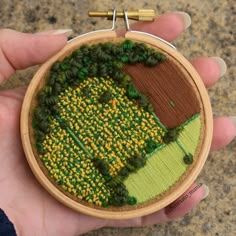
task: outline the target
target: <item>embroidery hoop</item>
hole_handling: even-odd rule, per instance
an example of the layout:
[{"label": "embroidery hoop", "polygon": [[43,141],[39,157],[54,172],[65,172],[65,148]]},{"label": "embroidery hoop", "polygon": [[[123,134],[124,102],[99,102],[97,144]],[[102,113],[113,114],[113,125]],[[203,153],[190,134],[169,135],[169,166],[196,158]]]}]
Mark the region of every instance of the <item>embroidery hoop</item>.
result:
[{"label": "embroidery hoop", "polygon": [[[122,36],[118,36],[115,30],[115,26],[117,10],[113,9],[113,15],[112,28],[107,30],[100,30],[88,33],[77,37],[69,41],[67,45],[59,52],[42,65],[33,78],[27,90],[22,107],[21,120],[21,135],[24,151],[28,162],[35,176],[47,191],[63,204],[79,212],[97,217],[111,219],[127,219],[147,215],[162,209],[182,195],[192,184],[199,174],[205,162],[209,152],[213,129],[213,123],[211,107],[206,89],[200,77],[190,63],[177,51],[173,45],[158,37],[144,32],[130,30],[128,15],[126,10],[123,11],[126,28],[126,33]],[[202,125],[200,150],[195,164],[180,183],[175,185],[174,187],[160,198],[140,207],[135,207],[123,210],[112,208],[112,210],[102,209],[97,209],[77,202],[67,196],[56,188],[44,173],[38,163],[32,145],[32,130],[31,126],[32,120],[32,108],[35,104],[35,95],[44,85],[46,75],[50,68],[56,61],[61,60],[66,56],[73,52],[77,48],[84,44],[91,44],[100,42],[115,41],[120,38],[132,40],[136,42],[141,42],[162,51],[173,59],[178,65],[179,69],[184,71],[191,79],[199,96],[201,104],[201,111]]]}]

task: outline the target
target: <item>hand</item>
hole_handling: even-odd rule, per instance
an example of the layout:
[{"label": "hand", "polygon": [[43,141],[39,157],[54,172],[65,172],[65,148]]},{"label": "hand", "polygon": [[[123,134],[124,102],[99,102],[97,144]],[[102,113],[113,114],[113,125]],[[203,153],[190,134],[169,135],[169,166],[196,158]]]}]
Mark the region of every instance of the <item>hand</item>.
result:
[{"label": "hand", "polygon": [[[0,206],[6,213],[17,229],[18,235],[31,236],[33,235],[68,236],[81,234],[96,229],[107,226],[118,227],[127,227],[142,226],[165,222],[184,215],[200,202],[203,197],[207,194],[205,185],[203,185],[189,198],[172,208],[171,207],[163,209],[151,215],[130,220],[117,221],[98,219],[77,213],[70,209],[65,207],[53,198],[43,188],[37,181],[33,175],[27,163],[22,149],[19,130],[19,122],[21,106],[25,90],[21,88],[17,89],[0,92],[0,151],[0,188],[1,192],[0,197]],[[20,33],[10,30],[0,30],[0,83],[8,78],[18,69],[23,69],[29,66],[41,63],[58,51],[66,44],[67,39],[65,34],[59,34],[55,35],[55,32],[49,32],[42,34],[26,34]],[[133,26],[136,29],[149,32],[170,41],[174,40],[178,36],[186,29],[183,18],[180,14],[167,14],[162,16],[152,23],[138,23]],[[232,140],[236,133],[236,129],[231,119],[226,117],[215,118],[214,125],[214,132],[212,146],[212,150],[225,146]],[[192,60],[191,62],[201,76],[207,87],[215,83],[220,76],[222,71],[215,60],[205,57]],[[197,184],[193,184],[189,190],[194,188]]]}]

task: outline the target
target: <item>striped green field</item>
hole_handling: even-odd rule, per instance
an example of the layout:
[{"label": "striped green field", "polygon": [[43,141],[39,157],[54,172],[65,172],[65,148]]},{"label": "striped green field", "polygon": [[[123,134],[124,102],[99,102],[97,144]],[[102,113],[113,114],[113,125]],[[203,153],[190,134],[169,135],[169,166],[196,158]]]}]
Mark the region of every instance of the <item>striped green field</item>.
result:
[{"label": "striped green field", "polygon": [[[136,197],[138,203],[144,202],[153,198],[169,189],[184,173],[188,165],[185,164],[183,160],[184,153],[176,142],[173,142],[161,149],[152,154],[147,161],[146,165],[137,172],[130,174],[128,178],[124,182],[127,189],[130,195]],[[188,123],[185,126],[179,137],[178,142],[182,144],[188,152],[194,154],[198,145],[201,127],[201,123],[199,115],[192,120]],[[194,132],[194,136],[192,135]]]}]

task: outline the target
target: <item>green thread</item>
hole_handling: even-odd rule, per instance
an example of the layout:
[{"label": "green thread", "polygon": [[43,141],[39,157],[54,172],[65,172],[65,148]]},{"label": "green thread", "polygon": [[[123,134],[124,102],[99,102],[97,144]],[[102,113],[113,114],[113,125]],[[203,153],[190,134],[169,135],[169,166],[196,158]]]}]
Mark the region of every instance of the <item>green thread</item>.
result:
[{"label": "green thread", "polygon": [[73,132],[69,127],[66,127],[66,129],[67,131],[76,142],[85,153],[92,159],[93,159],[93,156],[91,154],[84,146]]},{"label": "green thread", "polygon": [[108,103],[112,98],[112,92],[108,90],[107,90],[103,92],[98,100],[100,103]]},{"label": "green thread", "polygon": [[[75,134],[68,126],[69,125],[66,125],[62,128],[65,129],[67,131],[74,140],[84,152],[84,153],[90,157],[90,159],[94,159],[90,152],[85,148],[83,144]],[[55,117],[57,121],[58,121],[60,125],[64,123],[60,117],[57,116]]]},{"label": "green thread", "polygon": [[193,162],[193,158],[192,154],[187,154],[189,155],[185,155],[183,159],[184,163],[188,165],[192,164]]},{"label": "green thread", "polygon": [[170,105],[171,107],[175,107],[175,103],[172,101],[171,100]]},{"label": "green thread", "polygon": [[190,123],[197,118],[200,117],[200,114],[198,113],[189,118],[183,123],[179,126],[181,127],[184,127]]},{"label": "green thread", "polygon": [[151,158],[154,154],[167,146],[166,144],[162,144],[162,145],[158,147],[152,152],[148,154],[147,154],[145,158],[147,159]]},{"label": "green thread", "polygon": [[154,151],[159,147],[163,144],[161,144],[151,139],[149,139],[146,141],[146,144],[145,151],[148,153],[146,154],[151,153]]},{"label": "green thread", "polygon": [[154,112],[152,112],[152,114],[155,120],[160,127],[166,132],[169,130],[161,123],[161,122]]},{"label": "green thread", "polygon": [[188,155],[189,154],[184,147],[180,142],[179,140],[176,140],[176,142],[185,155]]}]

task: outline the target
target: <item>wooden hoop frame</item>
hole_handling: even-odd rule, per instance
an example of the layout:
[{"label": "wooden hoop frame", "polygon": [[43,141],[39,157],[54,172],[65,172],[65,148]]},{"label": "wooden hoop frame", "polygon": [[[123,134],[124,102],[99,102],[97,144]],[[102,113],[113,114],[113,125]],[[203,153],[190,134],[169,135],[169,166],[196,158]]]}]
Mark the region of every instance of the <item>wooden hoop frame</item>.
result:
[{"label": "wooden hoop frame", "polygon": [[190,63],[178,52],[164,43],[149,36],[133,32],[127,32],[124,38],[146,43],[172,56],[184,69],[192,78],[200,97],[202,104],[202,114],[204,118],[204,125],[203,140],[198,159],[194,166],[180,185],[166,196],[146,206],[139,208],[134,208],[133,210],[107,211],[104,207],[104,210],[89,207],[75,201],[64,194],[50,182],[41,169],[36,159],[32,146],[30,129],[31,123],[30,117],[31,115],[32,105],[36,92],[43,86],[42,82],[53,63],[62,59],[80,46],[86,43],[89,43],[113,40],[117,38],[117,34],[113,31],[109,32],[97,32],[79,37],[76,39],[70,42],[59,52],[42,65],[32,80],[27,90],[22,107],[21,118],[21,135],[23,147],[27,160],[35,176],[47,191],[63,204],[73,209],[82,213],[97,217],[109,219],[126,219],[138,217],[150,214],[165,207],[183,194],[191,185],[197,177],[202,169],[208,155],[212,138],[213,126],[212,112],[210,103],[206,89],[200,77]]}]

